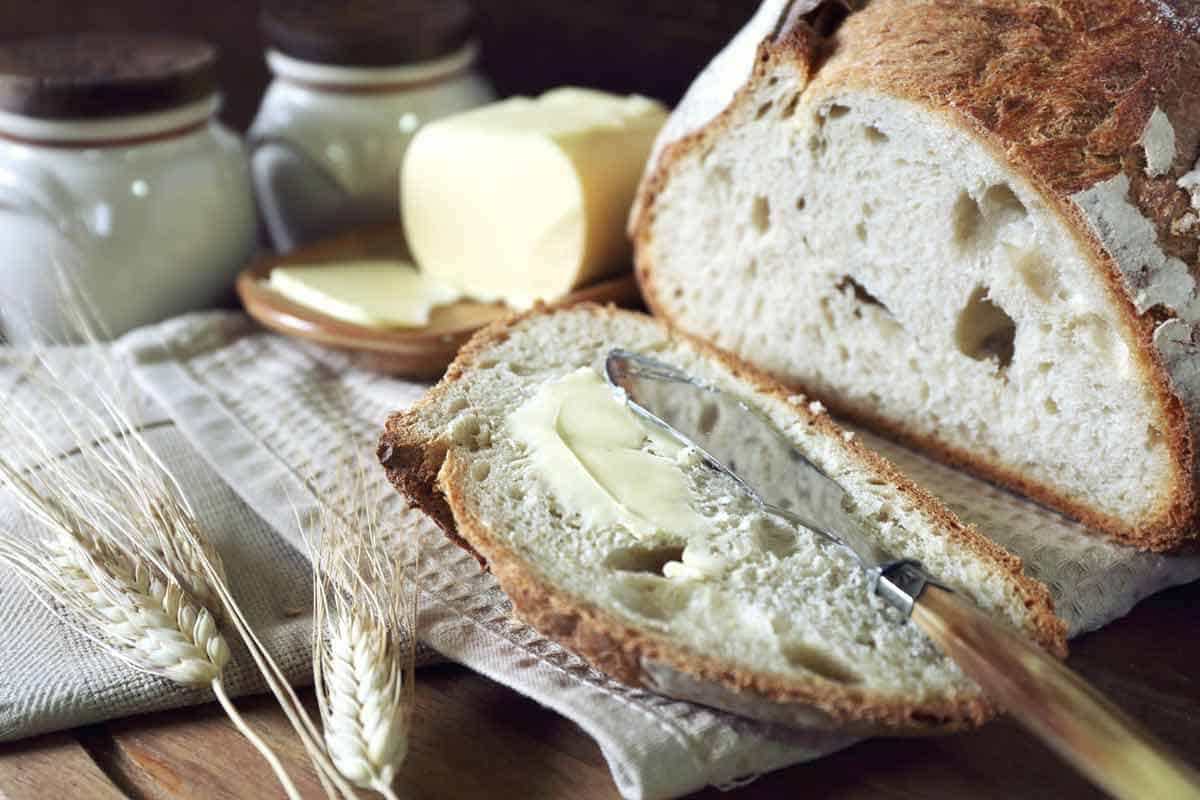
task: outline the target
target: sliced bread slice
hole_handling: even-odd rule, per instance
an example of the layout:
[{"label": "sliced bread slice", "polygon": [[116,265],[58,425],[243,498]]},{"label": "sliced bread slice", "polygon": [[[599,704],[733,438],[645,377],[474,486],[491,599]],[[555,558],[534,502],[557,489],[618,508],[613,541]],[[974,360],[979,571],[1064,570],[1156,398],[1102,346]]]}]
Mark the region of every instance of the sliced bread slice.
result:
[{"label": "sliced bread slice", "polygon": [[1200,399],[1200,296],[1200,4],[1121,0],[1098,7],[1090,0],[876,0],[823,40],[802,18],[761,45],[753,72],[727,109],[697,132],[666,147],[645,180],[635,227],[638,276],[651,309],[681,328],[732,350],[787,384],[815,394],[840,413],[1008,485],[1140,548],[1172,549],[1199,535]]},{"label": "sliced bread slice", "polygon": [[[495,324],[474,336],[442,379],[417,405],[390,417],[378,454],[392,482],[494,573],[521,617],[619,680],[758,718],[784,723],[898,731],[952,730],[981,723],[994,712],[983,694],[914,627],[870,593],[864,574],[846,553],[807,531],[766,516],[715,472],[686,457],[674,461],[687,480],[687,502],[705,523],[686,532],[669,526],[638,532],[618,519],[591,520],[539,465],[539,457],[515,423],[541,393],[584,370],[598,370],[614,346],[650,353],[742,398],[763,412],[798,447],[851,494],[855,519],[898,556],[917,558],[939,579],[1058,654],[1065,653],[1064,632],[1045,587],[1023,575],[1020,561],[982,536],[833,422],[819,404],[788,393],[762,374],[700,341],[672,331],[647,315],[594,306],[551,312],[539,310]],[[584,410],[585,415],[612,412],[628,412],[609,394]],[[654,457],[663,455],[652,436],[639,447]]]}]

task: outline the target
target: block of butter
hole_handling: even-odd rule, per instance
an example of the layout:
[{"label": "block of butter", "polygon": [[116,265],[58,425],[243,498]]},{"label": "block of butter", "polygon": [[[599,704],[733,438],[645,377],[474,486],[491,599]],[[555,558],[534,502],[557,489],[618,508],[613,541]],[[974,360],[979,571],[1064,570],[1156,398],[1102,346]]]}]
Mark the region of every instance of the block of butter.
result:
[{"label": "block of butter", "polygon": [[375,260],[282,266],[272,269],[267,285],[292,301],[341,320],[372,327],[419,327],[428,323],[432,311],[436,306],[452,302],[460,298],[460,293],[435,281],[417,270],[410,262],[398,260]]},{"label": "block of butter", "polygon": [[407,151],[401,178],[402,214],[410,249],[424,272],[480,301],[500,300],[517,308],[530,306],[536,299],[555,300],[574,289],[628,267],[631,250],[623,230],[640,175],[666,111],[662,105],[640,96],[623,97],[579,88],[559,88],[535,98],[517,97],[432,122],[420,130]]}]

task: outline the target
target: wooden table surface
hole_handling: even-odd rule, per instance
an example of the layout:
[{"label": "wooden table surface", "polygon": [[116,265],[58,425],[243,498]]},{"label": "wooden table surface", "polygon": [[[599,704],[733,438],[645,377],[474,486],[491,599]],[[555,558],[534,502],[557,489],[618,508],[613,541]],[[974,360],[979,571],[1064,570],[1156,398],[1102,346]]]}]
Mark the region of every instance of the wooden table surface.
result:
[{"label": "wooden table surface", "polygon": [[[598,747],[576,725],[503,687],[457,666],[445,665],[420,671],[412,750],[401,777],[402,798],[612,798],[617,794]],[[266,768],[214,705],[116,721],[0,747],[0,798],[43,798],[266,798],[283,796]],[[711,789],[697,796],[712,798],[1081,798],[1102,797],[1010,722],[1002,719],[974,733],[944,738],[868,741],[826,759],[773,773],[726,796]],[[1200,583],[1159,594],[1107,629],[1073,641],[1070,664],[1193,763],[1200,764],[1200,642],[1196,611],[1200,606]],[[276,746],[305,797],[321,797],[320,788],[281,715],[265,697],[239,700],[249,719]]]}]

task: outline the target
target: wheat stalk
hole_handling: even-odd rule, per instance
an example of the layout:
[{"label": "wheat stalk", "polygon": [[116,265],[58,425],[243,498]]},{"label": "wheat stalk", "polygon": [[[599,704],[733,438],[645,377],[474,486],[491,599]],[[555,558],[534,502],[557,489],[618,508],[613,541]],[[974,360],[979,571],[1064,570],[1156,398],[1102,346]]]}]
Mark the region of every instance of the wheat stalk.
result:
[{"label": "wheat stalk", "polygon": [[[281,672],[263,667],[270,660],[228,590],[222,560],[200,525],[179,484],[133,424],[128,404],[107,354],[99,346],[80,297],[64,284],[64,296],[93,357],[91,397],[98,409],[77,394],[43,354],[36,355],[47,378],[33,376],[40,389],[38,418],[12,402],[0,416],[4,447],[0,454],[0,486],[8,485],[22,509],[46,530],[42,538],[23,542],[10,534],[0,538],[0,561],[15,569],[44,605],[98,645],[131,666],[188,687],[208,686],[232,721],[270,765],[290,799],[300,796],[275,753],[246,723],[228,697],[222,675],[231,653],[216,621],[227,615],[276,695],[287,697],[278,687]],[[74,459],[55,451],[41,430],[55,421],[70,435]]]},{"label": "wheat stalk", "polygon": [[314,555],[314,682],[328,750],[335,767],[356,786],[393,798],[396,774],[407,754],[414,698],[416,593],[415,566],[394,543],[385,541],[376,515],[377,499],[371,496],[361,461],[351,481],[352,513],[340,517],[327,503],[322,506],[319,552]]},{"label": "wheat stalk", "polygon": [[[29,480],[5,457],[0,455],[0,477],[12,490],[20,506],[47,528],[47,534],[33,542],[18,540],[11,533],[0,539],[0,561],[15,569],[43,604],[105,650],[135,668],[187,687],[209,687],[231,720],[270,765],[290,799],[300,796],[275,753],[246,723],[227,696],[222,674],[231,657],[229,647],[210,608],[193,597],[177,575],[133,531],[141,530],[132,505],[122,505],[120,496],[106,496],[61,464],[49,470],[58,480],[41,480],[41,488]],[[115,524],[116,535],[101,524]]]}]

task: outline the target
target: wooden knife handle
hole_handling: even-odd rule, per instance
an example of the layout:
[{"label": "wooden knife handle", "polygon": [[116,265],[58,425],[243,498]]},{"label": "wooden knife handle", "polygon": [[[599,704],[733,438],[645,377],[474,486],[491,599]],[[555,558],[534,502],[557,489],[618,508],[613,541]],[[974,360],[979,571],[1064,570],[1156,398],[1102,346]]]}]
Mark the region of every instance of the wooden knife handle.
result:
[{"label": "wooden knife handle", "polygon": [[920,593],[912,612],[912,620],[995,701],[1057,753],[1104,790],[1117,798],[1200,798],[1200,775],[1168,750],[1128,716],[1072,671],[1006,624],[995,621],[963,597],[931,584]]}]

